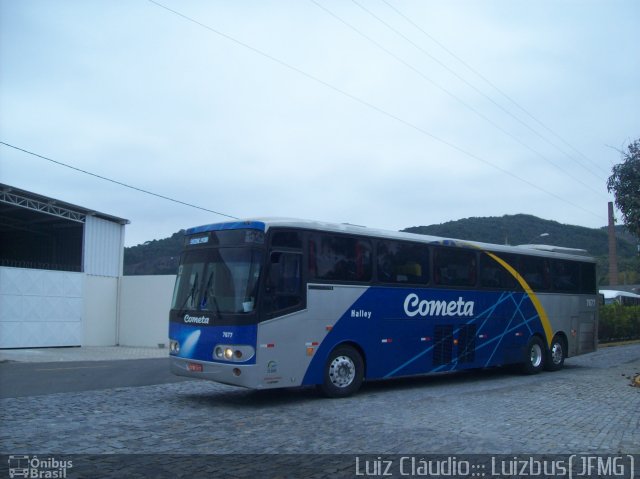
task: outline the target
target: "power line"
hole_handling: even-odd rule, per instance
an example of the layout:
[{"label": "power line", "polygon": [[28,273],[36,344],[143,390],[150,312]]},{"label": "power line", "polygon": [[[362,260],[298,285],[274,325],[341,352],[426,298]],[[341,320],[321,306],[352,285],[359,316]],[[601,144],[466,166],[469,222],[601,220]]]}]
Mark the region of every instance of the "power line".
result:
[{"label": "power line", "polygon": [[601,216],[576,204],[521,177],[512,172],[497,165],[454,144],[433,134],[426,130],[381,108],[335,86],[263,51],[199,21],[182,13],[172,9],[154,0],[147,0],[151,3],[186,20],[214,33],[221,37],[253,52],[332,90],[364,106],[419,132],[420,133],[469,157],[483,163],[544,193],[600,219]]},{"label": "power line", "polygon": [[[559,170],[572,180],[580,184],[591,191],[606,198],[602,191],[597,190],[588,184],[577,178],[576,176],[548,158],[509,132],[471,105],[449,90],[436,82],[427,76],[421,71],[401,58],[397,55],[327,8],[319,3],[315,0],[308,0],[355,32],[396,60],[417,74],[424,80],[448,95],[498,130],[540,158]],[[455,72],[439,61],[385,22],[354,0],[351,1],[389,28],[395,33],[408,41],[425,54],[432,58],[451,73],[519,122],[540,137],[544,139],[538,132],[532,129],[481,91],[461,77]]]},{"label": "power line", "polygon": [[202,207],[188,203],[156,193],[146,190],[115,180],[70,165],[33,152],[7,143],[0,140],[0,144],[1,144],[22,152],[45,160],[64,167],[92,176],[142,193],[143,193],[176,203],[186,206],[209,212],[218,215],[233,219],[238,219],[240,218]]},{"label": "power line", "polygon": [[[450,55],[463,65],[474,74],[506,99],[545,130],[551,134],[583,158],[603,172],[609,174],[601,166],[586,156],[536,117],[487,78],[431,35],[397,8],[392,5],[386,0],[381,1],[412,25],[424,35]],[[545,141],[557,149],[564,155],[592,174],[597,177],[591,170],[568,154],[557,145],[546,138],[540,137]],[[425,51],[413,42],[400,33],[397,33],[413,45],[445,68],[453,73],[456,77],[461,78],[457,73],[455,73],[430,54]],[[540,134],[524,123],[518,118],[497,105],[506,112],[539,136]],[[362,9],[367,10],[353,0]],[[491,98],[491,102],[495,103]]]},{"label": "power line", "polygon": [[[464,78],[426,50],[378,16],[355,0],[351,1],[390,30],[412,45],[421,52],[437,63],[443,68],[493,104],[502,111],[542,140],[555,148],[568,158],[591,174],[597,179],[601,181],[600,177],[580,162],[568,154],[562,149],[528,124],[523,121]],[[563,171],[574,179],[590,189],[586,184],[578,180],[572,175],[536,151],[532,149],[518,140],[516,140],[524,146],[531,150],[546,161],[552,164]]]}]

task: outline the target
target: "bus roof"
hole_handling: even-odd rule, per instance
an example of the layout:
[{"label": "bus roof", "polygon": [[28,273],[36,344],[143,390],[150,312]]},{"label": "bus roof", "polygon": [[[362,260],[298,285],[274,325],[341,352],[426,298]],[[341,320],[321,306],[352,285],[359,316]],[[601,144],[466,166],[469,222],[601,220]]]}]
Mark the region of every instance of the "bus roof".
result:
[{"label": "bus roof", "polygon": [[520,245],[516,246],[502,245],[419,234],[378,229],[345,223],[334,223],[291,218],[266,217],[210,224],[187,229],[185,234],[189,235],[211,231],[229,230],[246,228],[260,230],[266,232],[272,228],[297,228],[317,231],[341,233],[384,239],[396,239],[431,244],[439,244],[447,246],[472,247],[498,252],[575,260],[590,262],[596,262],[593,258],[583,255],[587,251],[571,248],[565,248],[547,245]]}]

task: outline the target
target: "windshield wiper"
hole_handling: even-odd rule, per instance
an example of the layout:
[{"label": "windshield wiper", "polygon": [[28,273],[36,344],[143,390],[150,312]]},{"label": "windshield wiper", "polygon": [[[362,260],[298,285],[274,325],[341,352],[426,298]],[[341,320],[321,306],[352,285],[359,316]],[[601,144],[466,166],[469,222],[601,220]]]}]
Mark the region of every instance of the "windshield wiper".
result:
[{"label": "windshield wiper", "polygon": [[180,310],[179,315],[180,317],[184,314],[186,310],[186,306],[190,298],[191,300],[192,298],[192,305],[197,291],[198,279],[198,273],[196,273],[194,279],[194,281],[191,288],[189,293],[185,299],[183,303],[179,309]]},{"label": "windshield wiper", "polygon": [[201,310],[207,306],[209,298],[211,298],[214,306],[215,306],[218,317],[221,315],[219,306],[216,298],[212,290],[213,272],[211,272],[208,279],[206,287],[201,304]]}]

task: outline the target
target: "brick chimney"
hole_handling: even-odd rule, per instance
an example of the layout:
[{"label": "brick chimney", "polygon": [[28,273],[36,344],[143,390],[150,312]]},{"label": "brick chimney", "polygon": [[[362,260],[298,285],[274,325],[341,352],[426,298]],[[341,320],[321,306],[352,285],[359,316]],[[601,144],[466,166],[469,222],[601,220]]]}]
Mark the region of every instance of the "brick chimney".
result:
[{"label": "brick chimney", "polygon": [[616,241],[613,202],[608,202],[608,235],[609,257],[609,285],[613,286],[618,284],[618,268],[617,264]]}]

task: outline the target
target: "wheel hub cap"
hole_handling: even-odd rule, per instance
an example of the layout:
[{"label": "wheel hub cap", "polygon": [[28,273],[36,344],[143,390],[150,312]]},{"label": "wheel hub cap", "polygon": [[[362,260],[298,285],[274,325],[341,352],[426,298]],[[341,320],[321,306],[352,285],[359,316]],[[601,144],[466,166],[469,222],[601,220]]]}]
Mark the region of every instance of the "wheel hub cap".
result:
[{"label": "wheel hub cap", "polygon": [[530,362],[532,366],[537,367],[541,364],[542,358],[542,352],[540,347],[536,344],[534,344],[530,352]]},{"label": "wheel hub cap", "polygon": [[560,364],[561,360],[562,362],[563,354],[562,347],[558,344],[554,344],[552,350],[552,361],[556,364]]},{"label": "wheel hub cap", "polygon": [[345,356],[337,356],[331,363],[329,371],[329,376],[332,383],[338,387],[347,387],[352,383],[355,377],[355,366],[352,360]]}]

